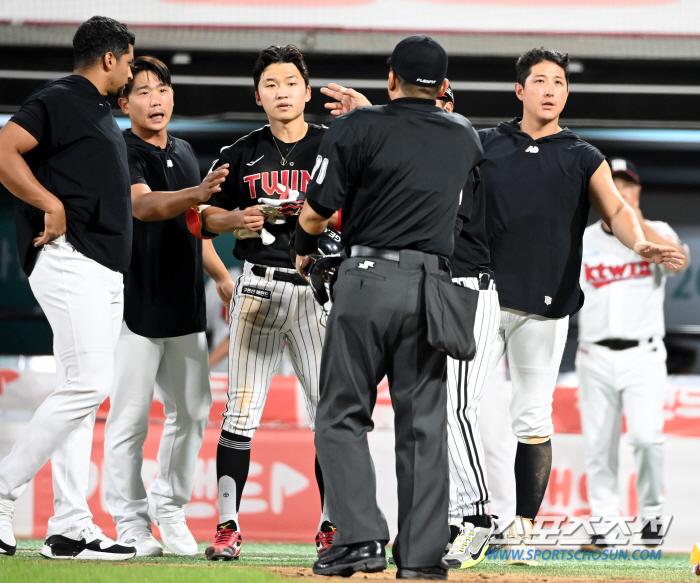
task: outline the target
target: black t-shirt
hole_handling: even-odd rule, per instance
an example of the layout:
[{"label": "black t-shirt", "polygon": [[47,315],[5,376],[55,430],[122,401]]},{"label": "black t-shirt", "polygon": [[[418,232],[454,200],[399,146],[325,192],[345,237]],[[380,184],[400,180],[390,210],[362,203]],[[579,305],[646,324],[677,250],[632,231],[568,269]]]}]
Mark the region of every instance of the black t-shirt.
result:
[{"label": "black t-shirt", "polygon": [[470,215],[466,217],[460,209],[460,215],[464,221],[461,231],[455,239],[455,248],[451,263],[453,277],[477,277],[480,273],[489,271],[490,255],[485,229],[485,210],[486,206],[484,185],[479,168],[477,166],[470,174],[468,182],[463,193],[463,197],[472,196],[472,203]]},{"label": "black t-shirt", "polygon": [[[346,245],[363,245],[377,248],[410,249],[450,257],[454,248],[454,228],[461,192],[465,189],[470,171],[482,160],[482,151],[477,134],[467,119],[458,114],[446,112],[435,106],[434,101],[414,98],[399,98],[384,106],[362,107],[340,117],[331,126],[322,142],[317,162],[307,194],[308,204],[323,216],[342,207],[343,227],[343,240]],[[471,206],[471,197],[463,196],[463,202]],[[445,155],[446,145],[450,151]]]},{"label": "black t-shirt", "polygon": [[[296,143],[287,144],[275,138],[267,125],[240,139],[232,145],[222,148],[219,159],[213,163],[212,170],[225,163],[229,163],[229,173],[219,193],[213,195],[207,204],[229,210],[243,209],[259,204],[259,198],[286,199],[290,189],[299,191],[301,199],[309,182],[321,140],[327,128],[309,123],[306,135]],[[256,264],[274,267],[292,268],[289,250],[289,241],[296,224],[296,218],[292,217],[282,224],[274,225],[266,222],[264,228],[276,238],[272,245],[263,245],[261,238],[237,240],[234,250],[234,257]],[[282,166],[280,153],[287,158],[287,164]]]},{"label": "black t-shirt", "polygon": [[[39,145],[24,156],[36,179],[64,204],[67,224],[66,239],[84,255],[113,270],[124,272],[128,269],[131,255],[132,227],[130,190],[126,148],[108,101],[89,80],[79,74],[48,82],[32,96],[10,120],[24,129],[38,141]],[[16,198],[15,203],[15,218],[20,262],[25,273],[31,274],[39,249],[34,247],[32,241],[44,227],[44,212]]]},{"label": "black t-shirt", "polygon": [[519,129],[519,118],[479,132],[484,149],[484,161],[480,167],[486,190],[487,205],[486,228],[491,257],[491,269],[495,272],[501,306],[550,318],[558,318],[574,314],[583,305],[583,294],[579,286],[582,251],[582,239],[590,207],[588,188],[590,178],[605,160],[602,153],[566,128],[556,134],[535,140]]},{"label": "black t-shirt", "polygon": [[[125,278],[125,298],[124,319],[131,332],[150,338],[166,338],[201,332],[206,329],[206,313],[203,274],[202,242],[189,232],[184,213],[170,219],[146,222],[133,218],[133,251],[130,269]],[[169,136],[166,150],[146,142],[127,129],[123,135],[127,146],[131,184],[145,184],[153,191],[173,192],[200,184],[200,173],[196,155],[188,142]]]}]

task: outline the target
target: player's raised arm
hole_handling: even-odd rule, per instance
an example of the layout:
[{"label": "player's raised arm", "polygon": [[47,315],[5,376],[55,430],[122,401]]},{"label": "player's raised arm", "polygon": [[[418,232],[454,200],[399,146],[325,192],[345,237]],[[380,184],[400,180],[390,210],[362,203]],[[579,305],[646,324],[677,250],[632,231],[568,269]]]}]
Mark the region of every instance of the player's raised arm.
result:
[{"label": "player's raised arm", "polygon": [[228,164],[224,164],[207,175],[200,185],[174,192],[158,191],[152,191],[146,184],[140,183],[131,185],[132,209],[134,217],[142,221],[157,221],[172,218],[186,211],[193,206],[207,202],[214,193],[221,191],[221,186],[228,174]]},{"label": "player's raised arm", "polygon": [[329,109],[331,114],[336,116],[341,115],[361,106],[372,106],[371,102],[362,94],[353,89],[344,87],[338,84],[333,83],[329,83],[327,87],[322,87],[319,91],[335,100],[335,102],[328,102],[324,105],[326,109]]},{"label": "player's raised arm", "polygon": [[636,213],[628,203],[622,198],[614,184],[611,171],[607,161],[604,161],[592,176],[589,182],[589,195],[591,204],[609,226],[616,237],[626,246],[634,251],[649,262],[660,263],[672,269],[677,269],[682,266],[686,257],[674,247],[665,245],[660,245],[647,240]]}]

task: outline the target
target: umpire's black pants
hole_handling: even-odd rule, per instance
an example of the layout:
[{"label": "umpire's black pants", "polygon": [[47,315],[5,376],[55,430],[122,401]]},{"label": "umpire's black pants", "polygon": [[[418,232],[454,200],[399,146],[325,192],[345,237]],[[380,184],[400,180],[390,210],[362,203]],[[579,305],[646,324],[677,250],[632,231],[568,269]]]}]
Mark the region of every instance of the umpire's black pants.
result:
[{"label": "umpire's black pants", "polygon": [[324,477],[329,514],[338,530],[333,544],[345,545],[372,540],[389,541],[389,533],[386,521],[376,502],[376,480],[366,434],[373,429],[372,413],[376,400],[378,382],[387,374],[395,416],[396,466],[398,486],[398,535],[393,549],[398,566],[409,568],[439,565],[449,537],[447,518],[449,497],[446,422],[446,357],[428,344],[423,293],[424,261],[436,261],[436,257],[413,251],[403,250],[399,262],[373,258],[355,257],[343,261],[334,288],[334,303],[328,320],[320,373],[320,399],[317,410],[315,442]]}]

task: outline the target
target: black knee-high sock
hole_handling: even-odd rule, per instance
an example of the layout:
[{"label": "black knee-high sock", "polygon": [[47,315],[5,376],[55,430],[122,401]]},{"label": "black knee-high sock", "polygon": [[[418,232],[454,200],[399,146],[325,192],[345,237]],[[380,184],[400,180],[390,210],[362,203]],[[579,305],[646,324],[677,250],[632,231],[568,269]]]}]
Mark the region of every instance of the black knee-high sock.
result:
[{"label": "black knee-high sock", "polygon": [[315,475],[319,491],[322,507],[322,511],[325,504],[325,492],[323,476],[319,461],[318,460],[318,455],[315,458]]},{"label": "black knee-high sock", "polygon": [[552,455],[551,440],[538,444],[530,444],[518,443],[514,466],[516,483],[516,515],[535,521],[534,520],[539,510],[547,487],[552,465]]},{"label": "black knee-high sock", "polygon": [[250,461],[251,438],[224,431],[222,431],[217,450],[217,479],[219,491],[219,503],[220,523],[224,523],[233,519],[238,527],[238,512],[240,505],[242,493],[249,473]]}]

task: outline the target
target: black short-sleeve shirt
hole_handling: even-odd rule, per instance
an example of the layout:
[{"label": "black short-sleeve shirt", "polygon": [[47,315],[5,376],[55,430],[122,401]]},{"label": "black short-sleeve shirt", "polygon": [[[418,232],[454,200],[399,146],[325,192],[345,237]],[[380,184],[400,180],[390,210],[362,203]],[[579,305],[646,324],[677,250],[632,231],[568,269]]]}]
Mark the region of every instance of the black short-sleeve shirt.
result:
[{"label": "black short-sleeve shirt", "polygon": [[583,294],[579,285],[582,251],[582,240],[590,207],[588,188],[590,178],[605,160],[602,153],[566,128],[556,134],[535,140],[519,129],[519,118],[479,132],[484,150],[484,161],[480,167],[486,191],[486,228],[491,258],[491,269],[495,272],[501,306],[550,318],[559,318],[574,314],[583,305]]},{"label": "black short-sleeve shirt", "polygon": [[[211,197],[208,204],[228,210],[242,210],[250,206],[257,205],[260,198],[283,199],[288,198],[290,189],[299,191],[301,199],[306,191],[315,162],[321,140],[327,127],[309,123],[306,135],[296,143],[286,143],[275,138],[267,125],[240,139],[230,146],[222,148],[219,158],[211,165],[213,169],[225,163],[229,163],[229,173],[219,192]],[[233,253],[238,259],[265,266],[292,268],[289,250],[289,242],[296,223],[296,218],[292,217],[282,224],[274,225],[266,222],[264,228],[276,238],[272,245],[264,245],[260,238],[237,240]],[[285,165],[281,164],[282,155],[288,159]]]},{"label": "black short-sleeve shirt", "polygon": [[[468,120],[461,115],[447,112],[436,106],[434,101],[415,98],[399,98],[383,106],[361,107],[339,117],[324,136],[307,194],[308,204],[322,215],[329,216],[327,212],[342,208],[344,244],[393,249],[410,249],[450,257],[454,248],[454,226],[460,203],[460,195],[465,189],[470,171],[481,161],[482,151],[478,136]],[[445,155],[445,145],[450,147],[450,155]]]},{"label": "black short-sleeve shirt", "polygon": [[[111,269],[124,272],[129,268],[132,226],[130,189],[126,147],[107,100],[88,79],[79,75],[72,75],[48,83],[33,94],[11,120],[32,135],[40,144],[23,156],[38,181],[64,204],[66,216],[68,241],[79,251],[91,259]],[[44,227],[44,213],[19,199],[15,199],[15,218],[20,261],[24,272],[31,275],[38,252],[32,241]]]},{"label": "black short-sleeve shirt", "polygon": [[[131,265],[124,282],[125,303],[124,319],[131,332],[150,338],[166,338],[201,332],[206,329],[206,312],[203,275],[202,241],[189,232],[184,213],[173,218],[159,221],[143,221],[133,218],[133,249]],[[151,191],[174,192],[200,184],[199,166],[195,153],[188,142],[168,135],[167,148],[163,149],[141,139],[130,130],[125,130],[124,137],[127,146],[131,184],[146,184]]]}]

